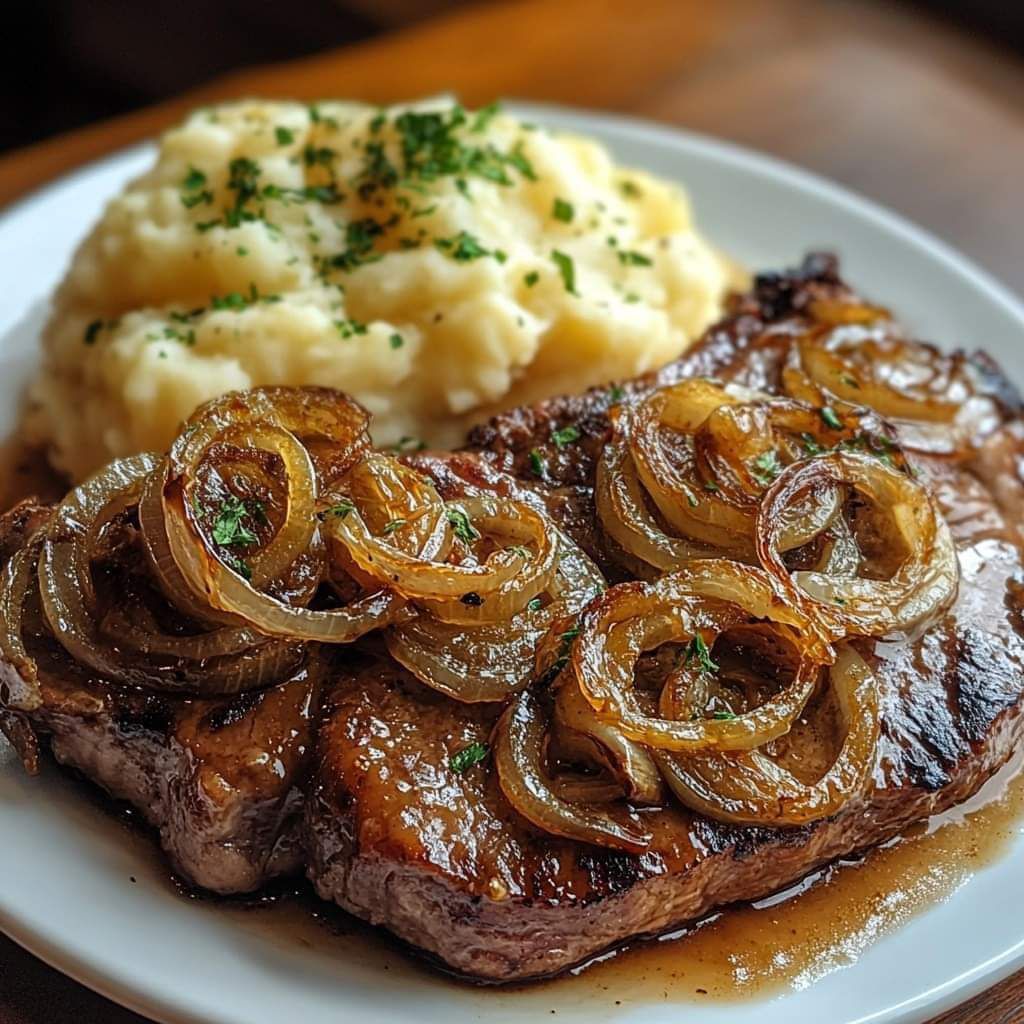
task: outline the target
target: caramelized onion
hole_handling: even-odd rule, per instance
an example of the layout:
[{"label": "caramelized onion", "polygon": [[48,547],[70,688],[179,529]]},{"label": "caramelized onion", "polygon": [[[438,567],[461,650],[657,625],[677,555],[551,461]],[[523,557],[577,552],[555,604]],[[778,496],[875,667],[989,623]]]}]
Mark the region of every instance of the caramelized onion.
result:
[{"label": "caramelized onion", "polygon": [[974,433],[995,415],[992,400],[978,392],[976,375],[964,353],[943,354],[935,347],[900,337],[884,319],[878,324],[855,323],[814,329],[795,341],[783,370],[783,386],[789,394],[817,405],[847,404],[868,407],[896,422],[902,442],[906,447],[935,454],[966,454]]},{"label": "caramelized onion", "polygon": [[555,790],[544,763],[546,718],[536,697],[528,691],[521,694],[503,713],[494,730],[494,759],[502,791],[514,809],[535,826],[549,833],[570,839],[634,853],[642,852],[649,845],[651,837],[643,828],[637,816],[625,807],[610,807],[572,802],[562,799]]},{"label": "caramelized onion", "polygon": [[[836,639],[848,635],[881,636],[921,626],[945,608],[955,595],[959,578],[959,568],[952,537],[931,496],[919,483],[875,458],[857,453],[834,453],[788,468],[769,490],[759,512],[757,530],[758,553],[764,567],[771,573],[787,600],[808,610]],[[791,572],[782,558],[781,549],[790,545],[780,542],[793,518],[791,509],[846,489],[869,502],[875,514],[887,524],[886,544],[896,550],[900,562],[889,578],[880,579],[803,570]]]},{"label": "caramelized onion", "polygon": [[[94,617],[95,598],[89,553],[81,550],[99,535],[95,523],[104,518],[111,507],[124,508],[139,497],[145,478],[159,463],[154,455],[142,455],[114,462],[70,493],[55,511],[44,533],[38,569],[41,606],[53,635],[74,658],[109,680],[158,690],[221,694],[261,687],[280,680],[297,667],[302,655],[301,647],[293,643],[265,643],[227,656],[193,660],[171,652],[150,652],[167,656],[156,658],[140,650],[128,651],[103,636]],[[130,647],[131,633],[123,638]],[[174,639],[166,636],[167,645]]]},{"label": "caramelized onion", "polygon": [[834,664],[829,671],[829,680],[837,701],[846,734],[837,757],[824,775],[811,785],[800,781],[788,769],[761,750],[684,754],[655,750],[651,752],[674,795],[687,807],[716,820],[738,824],[780,827],[800,825],[838,813],[846,803],[863,791],[873,768],[880,727],[880,706],[877,684],[871,670],[850,645],[839,646]]},{"label": "caramelized onion", "polygon": [[643,745],[627,738],[617,727],[602,720],[583,696],[574,675],[565,674],[556,696],[552,721],[560,752],[574,760],[604,769],[617,781],[621,791],[632,803],[656,806],[663,803],[664,788],[659,770],[650,753]]},{"label": "caramelized onion", "polygon": [[[411,553],[372,533],[357,509],[328,521],[335,537],[342,543],[360,570],[415,602],[444,622],[467,625],[502,621],[522,611],[529,601],[543,592],[554,574],[557,546],[556,533],[549,519],[530,505],[502,498],[470,497],[440,512],[446,519],[453,510],[471,522],[474,531],[495,542],[492,551],[479,561],[474,558],[457,565]],[[436,509],[426,514],[437,515]]]},{"label": "caramelized onion", "polygon": [[[769,576],[761,570],[721,559],[691,562],[683,572],[663,577],[654,584],[624,584],[613,588],[587,608],[582,617],[571,661],[581,691],[600,717],[618,727],[628,737],[654,748],[678,751],[751,749],[785,733],[812,693],[821,664],[831,659],[831,654],[812,621],[799,609],[787,606],[776,596]],[[794,652],[796,665],[788,686],[757,708],[727,720],[698,719],[680,722],[650,715],[635,697],[633,672],[640,653],[669,642],[690,641],[691,651],[710,650],[715,636],[751,620],[764,620],[776,630],[779,641]],[[698,654],[691,671],[702,669]]]},{"label": "caramelized onion", "polygon": [[388,650],[395,659],[425,683],[462,702],[503,701],[528,685],[535,676],[534,656],[539,644],[559,617],[575,614],[605,587],[605,581],[594,563],[564,534],[553,527],[558,539],[557,567],[547,590],[547,603],[540,600],[503,622],[469,626],[444,622],[425,612],[388,630],[385,635]]},{"label": "caramelized onion", "polygon": [[31,596],[37,593],[37,567],[42,545],[42,534],[37,531],[36,535],[23,547],[14,554],[5,566],[0,584],[0,651],[3,655],[3,664],[0,668],[0,706],[21,711],[33,711],[42,704],[36,664],[25,647],[23,632],[24,605]]}]

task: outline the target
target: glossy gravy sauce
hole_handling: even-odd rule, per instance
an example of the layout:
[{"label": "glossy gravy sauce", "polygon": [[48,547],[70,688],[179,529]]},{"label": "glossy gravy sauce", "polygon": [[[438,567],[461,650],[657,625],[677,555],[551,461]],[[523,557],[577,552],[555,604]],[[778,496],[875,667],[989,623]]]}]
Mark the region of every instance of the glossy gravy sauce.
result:
[{"label": "glossy gravy sauce", "polygon": [[563,976],[543,982],[493,988],[478,987],[440,974],[394,939],[305,894],[254,905],[202,899],[212,912],[232,916],[248,931],[256,933],[284,956],[299,955],[322,962],[324,971],[339,959],[395,986],[410,978],[418,985],[455,987],[466,1014],[484,1021],[513,1007],[520,1013],[556,1014],[555,1006],[568,1004],[586,1009],[594,1020],[611,1020],[624,1009],[656,1003],[693,1004],[761,998],[808,987],[832,971],[851,965],[878,939],[895,930],[917,914],[951,897],[972,875],[1004,855],[1013,837],[1024,834],[1024,751],[968,803],[912,828],[908,833],[859,859],[841,862],[820,871],[786,891],[751,905],[732,907],[682,931],[609,954]]}]

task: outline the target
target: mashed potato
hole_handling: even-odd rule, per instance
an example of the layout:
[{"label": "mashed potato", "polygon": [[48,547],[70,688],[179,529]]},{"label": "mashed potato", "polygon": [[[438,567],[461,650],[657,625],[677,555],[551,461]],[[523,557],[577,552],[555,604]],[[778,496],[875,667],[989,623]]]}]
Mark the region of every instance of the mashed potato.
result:
[{"label": "mashed potato", "polygon": [[491,109],[469,114],[449,102],[381,110],[359,105],[248,102],[197,112],[162,139],[155,166],[112,201],[80,249],[58,294],[44,338],[44,366],[32,390],[29,432],[49,446],[56,466],[78,479],[116,455],[165,448],[196,404],[225,391],[263,384],[320,384],[348,390],[371,410],[378,444],[457,443],[467,424],[499,408],[632,375],[671,360],[719,311],[728,271],[693,226],[685,197],[676,186],[616,166],[604,148],[589,140],[554,135]]}]

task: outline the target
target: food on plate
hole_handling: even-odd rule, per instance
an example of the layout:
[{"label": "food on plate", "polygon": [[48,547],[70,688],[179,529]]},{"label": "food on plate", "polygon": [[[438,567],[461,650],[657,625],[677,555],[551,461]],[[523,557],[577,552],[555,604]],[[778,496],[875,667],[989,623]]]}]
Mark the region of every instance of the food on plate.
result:
[{"label": "food on plate", "polygon": [[6,515],[0,533],[6,566],[0,588],[0,723],[31,771],[46,738],[57,758],[143,808],[183,877],[220,893],[251,891],[278,875],[304,870],[319,894],[478,979],[504,982],[552,974],[635,937],[675,928],[727,903],[767,896],[833,859],[889,840],[913,822],[967,799],[1008,757],[1021,736],[1024,692],[1020,533],[1022,413],[1019,397],[985,355],[949,356],[904,336],[886,310],[865,305],[840,279],[834,259],[814,255],[796,272],[762,275],[688,354],[655,373],[509,412],[476,429],[462,451],[389,454],[370,445],[368,414],[348,396],[328,389],[270,387],[216,397],[193,414],[166,453],[119,458],[51,507],[27,501]]},{"label": "food on plate", "polygon": [[44,362],[32,389],[29,428],[59,468],[77,481],[115,457],[168,447],[181,423],[203,402],[223,393],[263,385],[321,385],[348,391],[373,414],[374,439],[379,445],[455,444],[490,411],[650,370],[674,359],[720,311],[731,272],[697,232],[681,188],[619,165],[594,141],[550,133],[491,107],[471,113],[448,101],[382,109],[350,103],[241,103],[198,111],[162,138],[155,165],[114,199],[79,250],[61,287],[44,338]]}]

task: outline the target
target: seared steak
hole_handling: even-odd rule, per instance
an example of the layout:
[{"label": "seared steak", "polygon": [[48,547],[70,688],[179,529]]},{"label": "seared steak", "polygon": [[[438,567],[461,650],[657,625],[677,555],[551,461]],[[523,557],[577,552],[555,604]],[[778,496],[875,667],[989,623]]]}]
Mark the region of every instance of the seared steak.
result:
[{"label": "seared steak", "polygon": [[[459,774],[450,765],[451,754],[488,736],[498,710],[457,704],[422,686],[390,660],[376,640],[332,652],[331,684],[320,690],[316,664],[266,694],[224,702],[147,697],[86,679],[70,665],[48,665],[43,709],[32,714],[32,726],[50,734],[55,755],[144,809],[185,878],[219,892],[244,891],[304,864],[319,894],[425,950],[455,970],[491,982],[551,974],[635,936],[671,929],[722,904],[765,896],[833,858],[882,842],[917,820],[968,797],[1005,761],[1024,728],[1024,633],[1018,524],[1024,485],[1024,430],[1018,398],[991,364],[978,357],[1001,418],[968,465],[921,459],[956,538],[963,572],[959,598],[945,618],[912,642],[862,644],[883,689],[883,735],[871,790],[831,819],[793,830],[725,826],[673,806],[641,814],[654,837],[649,851],[636,856],[558,839],[531,828],[507,803],[487,762]],[[474,432],[464,452],[412,456],[447,498],[482,490],[510,494],[542,504],[615,581],[621,578],[596,526],[593,499],[594,462],[608,436],[608,408],[622,396],[689,375],[717,375],[772,391],[791,340],[812,323],[812,300],[849,295],[829,257],[813,257],[797,273],[761,276],[751,294],[736,298],[729,316],[678,362],[647,378],[506,413]],[[30,517],[23,509],[7,518],[8,551]],[[565,447],[552,442],[552,431],[573,423],[581,440]],[[6,730],[16,737],[19,723],[8,717]]]}]

